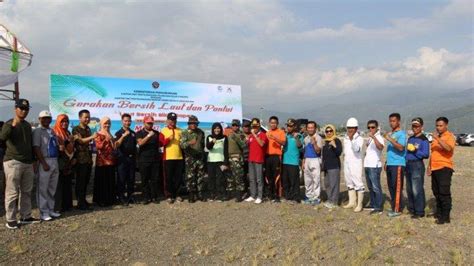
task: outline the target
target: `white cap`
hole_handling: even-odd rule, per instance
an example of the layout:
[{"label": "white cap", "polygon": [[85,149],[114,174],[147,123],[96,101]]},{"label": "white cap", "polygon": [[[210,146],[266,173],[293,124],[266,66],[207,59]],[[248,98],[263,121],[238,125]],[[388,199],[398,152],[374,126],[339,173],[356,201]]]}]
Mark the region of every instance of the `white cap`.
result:
[{"label": "white cap", "polygon": [[358,120],[355,118],[352,117],[348,119],[346,125],[346,127],[358,127]]},{"label": "white cap", "polygon": [[51,111],[45,110],[41,111],[39,114],[39,118],[50,117],[52,117],[51,113],[49,112]]}]

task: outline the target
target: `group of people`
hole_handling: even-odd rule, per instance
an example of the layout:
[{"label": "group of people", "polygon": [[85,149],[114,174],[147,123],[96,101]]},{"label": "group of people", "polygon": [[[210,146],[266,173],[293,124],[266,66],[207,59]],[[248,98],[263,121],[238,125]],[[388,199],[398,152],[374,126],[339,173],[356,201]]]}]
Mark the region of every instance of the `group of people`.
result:
[{"label": "group of people", "polygon": [[[412,119],[413,135],[407,139],[407,133],[400,128],[400,115],[395,113],[388,116],[392,131],[382,135],[376,120],[367,121],[368,137],[366,141],[358,132],[359,126],[357,119],[351,117],[346,124],[347,132],[341,142],[333,125],[323,126],[321,135],[316,122],[310,120],[302,133],[295,119],[288,119],[283,129],[279,127],[279,120],[274,115],[268,119],[269,128],[265,132],[257,118],[247,121],[233,120],[230,128],[225,128],[219,123],[213,123],[209,136],[200,129],[197,116],[189,116],[187,129],[177,128],[177,116],[174,112],[167,115],[166,127],[157,132],[152,115],[144,117],[142,129],[135,133],[131,128],[132,118],[128,113],[121,116],[122,127],[114,134],[110,133],[111,121],[107,116],[100,119],[100,130],[94,134],[89,127],[90,115],[88,110],[79,111],[79,124],[69,131],[69,117],[64,114],[57,115],[55,126],[51,126],[52,116],[48,110],[39,113],[39,126],[33,130],[26,120],[30,107],[28,100],[20,99],[15,102],[15,117],[4,124],[0,133],[0,140],[5,142],[6,149],[3,161],[6,182],[5,193],[6,226],[11,229],[18,228],[17,212],[19,211],[21,224],[52,220],[73,207],[72,180],[75,180],[75,194],[78,210],[91,210],[91,204],[85,199],[93,164],[93,146],[96,151],[93,191],[93,202],[102,207],[118,203],[126,205],[135,202],[135,172],[138,167],[142,186],[143,204],[160,201],[159,188],[161,182],[167,202],[182,201],[180,189],[184,185],[188,192],[188,201],[224,201],[234,197],[236,201],[262,203],[264,196],[274,203],[283,201],[316,205],[321,203],[321,173],[325,173],[326,208],[334,208],[339,205],[340,175],[342,168],[350,202],[343,208],[353,208],[356,213],[362,211],[365,186],[362,178],[364,170],[370,197],[369,209],[371,214],[383,213],[383,194],[380,180],[382,169],[386,170],[391,206],[388,217],[398,217],[403,209],[403,184],[405,175],[409,211],[414,219],[425,216],[425,196],[424,192],[425,160],[429,158],[427,174],[432,176],[432,187],[437,205],[437,224],[450,223],[451,197],[450,189],[453,166],[454,135],[448,130],[448,119],[442,116],[436,120],[436,129],[431,145],[423,132],[423,118]],[[31,196],[35,177],[37,177],[37,202],[41,219],[32,218]],[[305,193],[300,195],[300,174],[304,177]],[[382,150],[387,147],[386,162],[382,163]],[[164,178],[160,181],[160,171]],[[340,158],[344,154],[342,165]]]}]

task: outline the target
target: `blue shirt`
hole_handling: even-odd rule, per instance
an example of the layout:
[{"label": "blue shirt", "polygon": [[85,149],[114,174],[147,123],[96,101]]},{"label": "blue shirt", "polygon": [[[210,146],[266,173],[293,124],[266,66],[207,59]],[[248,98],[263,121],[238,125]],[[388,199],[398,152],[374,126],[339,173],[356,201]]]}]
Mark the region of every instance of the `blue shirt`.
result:
[{"label": "blue shirt", "polygon": [[406,164],[405,156],[406,154],[406,132],[403,130],[399,130],[392,133],[391,137],[396,140],[396,142],[400,144],[404,147],[403,151],[399,151],[399,150],[395,148],[391,142],[388,142],[386,159],[387,165],[392,166],[405,166]]},{"label": "blue shirt", "polygon": [[[283,150],[283,164],[292,165],[299,165],[300,153],[300,148],[298,148],[296,140],[293,136],[292,134],[287,134],[287,140]],[[303,136],[299,133],[297,137],[298,138],[301,144],[303,144]]]},{"label": "blue shirt", "polygon": [[429,141],[425,135],[421,134],[419,137],[415,136],[411,136],[408,140],[408,144],[412,144],[419,147],[416,150],[412,152],[407,150],[406,156],[406,160],[409,161],[417,160],[421,160],[429,158],[430,152],[430,146]]}]

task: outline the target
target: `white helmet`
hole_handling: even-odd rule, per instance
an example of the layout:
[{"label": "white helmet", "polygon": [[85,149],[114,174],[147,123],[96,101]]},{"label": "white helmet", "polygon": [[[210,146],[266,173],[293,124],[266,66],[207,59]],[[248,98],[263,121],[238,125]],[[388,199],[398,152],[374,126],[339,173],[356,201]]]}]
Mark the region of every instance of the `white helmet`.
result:
[{"label": "white helmet", "polygon": [[358,122],[356,118],[355,118],[352,117],[348,119],[346,125],[346,127],[358,127]]}]

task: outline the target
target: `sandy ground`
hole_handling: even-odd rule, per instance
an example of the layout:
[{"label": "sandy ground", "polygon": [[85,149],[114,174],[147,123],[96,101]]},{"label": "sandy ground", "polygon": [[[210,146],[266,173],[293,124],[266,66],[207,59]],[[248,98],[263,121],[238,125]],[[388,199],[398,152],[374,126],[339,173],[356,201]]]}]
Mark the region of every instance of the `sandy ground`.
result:
[{"label": "sandy ground", "polygon": [[[11,264],[49,263],[56,264],[143,264],[344,264],[473,264],[474,232],[474,210],[472,196],[474,192],[473,171],[474,147],[457,147],[455,156],[456,170],[452,181],[453,208],[451,225],[435,225],[433,217],[413,221],[408,214],[390,220],[386,215],[370,216],[367,211],[357,213],[341,208],[329,210],[320,205],[316,206],[265,203],[258,205],[251,203],[211,202],[191,204],[184,202],[171,205],[164,203],[146,205],[116,206],[112,208],[97,208],[92,212],[71,211],[60,219],[51,222],[29,225],[13,231],[0,226],[0,264]],[[433,202],[429,176],[425,183],[429,210]],[[385,173],[382,173],[382,182],[387,193]],[[343,191],[340,197],[345,198],[347,193]],[[39,215],[36,208],[33,215]],[[343,183],[340,188],[345,191]],[[386,208],[390,205],[385,201]]]}]

